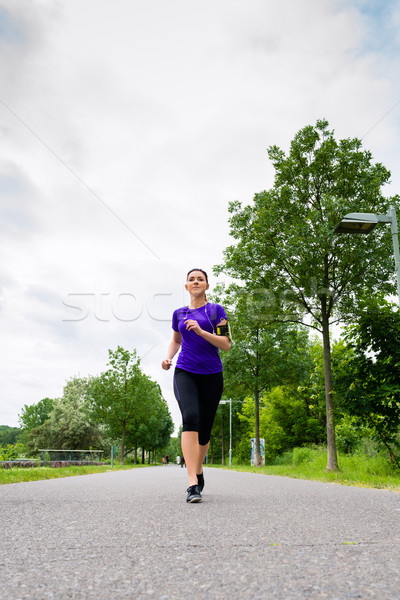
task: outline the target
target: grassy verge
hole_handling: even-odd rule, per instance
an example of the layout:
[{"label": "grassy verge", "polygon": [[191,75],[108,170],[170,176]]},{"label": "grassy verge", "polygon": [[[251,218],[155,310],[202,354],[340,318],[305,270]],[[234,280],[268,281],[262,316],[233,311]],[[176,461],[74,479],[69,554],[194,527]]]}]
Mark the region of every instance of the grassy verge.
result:
[{"label": "grassy verge", "polygon": [[124,470],[129,470],[135,468],[147,467],[150,465],[134,465],[130,464],[125,466],[116,465],[111,469],[111,465],[97,466],[74,466],[58,468],[46,467],[29,468],[15,467],[8,469],[0,469],[0,485],[7,484],[32,481],[66,477],[99,473],[104,473],[109,471]]},{"label": "grassy verge", "polygon": [[[364,455],[339,455],[338,459],[340,471],[336,472],[326,472],[327,455],[324,451],[305,448],[296,450],[282,459],[281,463],[258,468],[245,465],[224,466],[218,465],[208,465],[214,467],[270,475],[281,476],[363,487],[385,489],[400,492],[400,472],[388,462],[386,458],[380,456],[368,457]],[[303,456],[296,456],[296,451],[305,451]]]}]

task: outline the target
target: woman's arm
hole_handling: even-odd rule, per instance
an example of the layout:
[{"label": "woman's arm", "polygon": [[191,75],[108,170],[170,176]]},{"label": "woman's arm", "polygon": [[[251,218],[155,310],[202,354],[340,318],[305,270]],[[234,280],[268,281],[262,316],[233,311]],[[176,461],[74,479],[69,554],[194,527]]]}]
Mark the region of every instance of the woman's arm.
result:
[{"label": "woman's arm", "polygon": [[[188,320],[185,322],[187,330],[192,330],[198,335],[218,348],[224,351],[228,351],[231,347],[231,343],[230,339],[226,336],[219,336],[213,333],[202,330],[197,321],[193,320]],[[217,326],[223,325],[227,323],[227,320],[222,320]]]},{"label": "woman's arm", "polygon": [[167,353],[167,358],[162,361],[161,365],[164,370],[168,370],[172,364],[172,359],[176,354],[179,350],[181,345],[181,333],[173,331],[173,338],[169,345]]}]

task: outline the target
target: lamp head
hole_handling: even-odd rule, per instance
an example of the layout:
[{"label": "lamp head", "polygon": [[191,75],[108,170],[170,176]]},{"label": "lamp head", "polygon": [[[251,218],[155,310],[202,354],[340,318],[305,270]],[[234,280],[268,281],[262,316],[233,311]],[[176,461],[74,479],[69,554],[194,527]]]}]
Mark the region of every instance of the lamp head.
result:
[{"label": "lamp head", "polygon": [[344,217],[335,230],[336,233],[353,233],[357,234],[360,233],[367,234],[371,232],[380,220],[377,215],[369,213],[349,213]]}]

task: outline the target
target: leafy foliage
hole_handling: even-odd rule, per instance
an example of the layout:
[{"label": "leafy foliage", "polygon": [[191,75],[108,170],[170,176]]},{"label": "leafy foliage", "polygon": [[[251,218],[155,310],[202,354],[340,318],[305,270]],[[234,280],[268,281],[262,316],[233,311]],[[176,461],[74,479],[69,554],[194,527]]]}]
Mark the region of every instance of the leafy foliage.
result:
[{"label": "leafy foliage", "polygon": [[85,398],[88,382],[85,378],[73,378],[66,383],[62,398],[51,400],[47,398],[24,411],[23,417],[30,427],[38,420],[38,415],[43,418],[47,410],[51,407],[46,418],[43,423],[28,430],[27,445],[30,452],[35,453],[40,449],[46,448],[55,449],[88,449],[94,446],[99,447],[101,438],[101,434],[97,426],[89,417]]},{"label": "leafy foliage", "polygon": [[169,437],[173,430],[173,423],[165,401],[162,397],[160,387],[140,370],[140,360],[137,356],[135,351],[130,352],[119,346],[116,351],[109,350],[109,369],[98,377],[91,379],[88,396],[91,413],[98,422],[105,426],[110,437],[121,440],[121,465],[124,461],[126,444],[131,445],[135,448],[139,445],[148,449],[158,448],[167,445]]},{"label": "leafy foliage", "polygon": [[19,417],[19,421],[22,429],[29,432],[31,430],[44,424],[49,417],[54,405],[54,400],[49,398],[44,398],[37,403],[32,405],[27,405],[25,404]]},{"label": "leafy foliage", "polygon": [[385,227],[377,230],[373,240],[368,236],[348,236],[335,234],[336,226],[346,212],[387,212],[388,200],[381,194],[381,187],[389,181],[390,173],[380,163],[372,164],[371,152],[361,150],[361,141],[356,139],[335,140],[327,122],[320,120],[313,126],[308,126],[298,132],[292,141],[288,156],[276,146],[269,147],[268,154],[276,170],[274,188],[255,194],[253,205],[243,207],[237,201],[230,204],[231,235],[238,243],[225,249],[225,262],[215,270],[226,272],[248,284],[247,289],[264,291],[269,301],[264,303],[264,313],[268,306],[270,314],[299,320],[305,312],[312,317],[313,325],[322,332],[324,315],[331,318],[335,310],[346,316],[354,313],[354,300],[366,292],[381,291],[388,293],[394,290],[393,266],[390,233]]},{"label": "leafy foliage", "polygon": [[14,460],[18,455],[17,449],[15,445],[11,444],[7,444],[5,447],[0,446],[0,459],[1,461],[5,461]]},{"label": "leafy foliage", "polygon": [[[260,411],[260,437],[265,438],[265,454],[266,462],[271,462],[279,455],[297,446],[321,443],[324,433],[324,428],[319,420],[309,413],[303,400],[292,390],[286,386],[278,386],[262,395]],[[250,439],[254,430],[254,401],[252,397],[247,397],[244,402],[239,417],[245,426],[241,446],[239,450],[243,461],[248,462],[250,454]]]},{"label": "leafy foliage", "polygon": [[[287,385],[304,381],[312,367],[309,351],[308,335],[304,328],[288,323],[271,323],[265,320],[264,315],[255,306],[253,293],[250,298],[238,285],[231,285],[227,291],[224,286],[217,287],[218,301],[223,295],[223,302],[229,313],[233,333],[234,343],[230,351],[222,356],[225,378],[225,396],[244,399],[249,393],[254,400],[254,426],[251,436],[256,438],[256,464],[260,464],[259,444],[260,432],[260,412],[259,399],[263,393],[278,385]],[[224,423],[219,424],[219,419],[217,413],[216,425],[213,429],[213,442],[217,440],[216,427],[222,433]]]},{"label": "leafy foliage", "polygon": [[125,452],[125,442],[136,448],[157,449],[167,445],[174,426],[159,385],[142,372],[135,351],[130,353],[119,346],[116,351],[109,350],[109,369],[97,377],[82,378],[75,377],[66,382],[62,398],[54,399],[46,398],[31,406],[25,405],[19,418],[23,428],[21,437],[30,453],[35,454],[42,448],[69,449],[108,449],[112,442],[121,440],[121,459],[122,465]]},{"label": "leafy foliage", "polygon": [[400,468],[398,453],[400,446],[398,435],[400,424],[400,312],[395,310],[388,302],[370,300],[365,303],[358,322],[347,329],[347,338],[354,353],[342,366],[343,376],[342,383],[343,405],[351,414],[357,416],[361,422],[372,430],[374,436],[385,446]]},{"label": "leafy foliage", "polygon": [[21,429],[16,427],[12,427],[5,425],[0,425],[0,447],[4,447],[8,445],[12,445],[17,442],[21,434]]},{"label": "leafy foliage", "polygon": [[[328,469],[337,470],[332,373],[330,353],[330,325],[337,319],[353,319],[365,294],[394,292],[393,262],[390,233],[385,227],[379,228],[373,236],[337,235],[334,229],[347,212],[387,212],[389,202],[383,195],[380,188],[389,181],[390,172],[379,163],[373,164],[371,153],[362,149],[361,141],[356,139],[336,140],[326,121],[320,119],[315,126],[306,126],[295,135],[287,155],[277,146],[270,147],[268,153],[275,169],[275,180],[273,188],[256,194],[252,204],[244,207],[237,201],[230,204],[230,233],[236,243],[225,250],[223,263],[215,268],[217,275],[222,271],[241,282],[247,294],[254,295],[249,305],[249,313],[263,314],[266,321],[276,320],[302,322],[322,333],[324,356],[324,373],[328,451]],[[391,198],[391,204],[399,204],[399,198]]]}]

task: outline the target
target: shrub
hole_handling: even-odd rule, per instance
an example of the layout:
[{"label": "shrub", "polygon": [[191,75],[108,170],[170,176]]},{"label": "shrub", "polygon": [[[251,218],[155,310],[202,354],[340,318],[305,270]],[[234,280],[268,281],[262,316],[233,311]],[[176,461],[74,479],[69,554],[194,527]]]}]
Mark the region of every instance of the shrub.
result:
[{"label": "shrub", "polygon": [[18,457],[17,456],[17,451],[14,445],[10,444],[6,444],[8,445],[4,447],[0,447],[0,460],[5,461],[13,460]]},{"label": "shrub", "polygon": [[347,454],[355,452],[361,448],[364,439],[370,439],[372,431],[364,425],[360,423],[360,420],[356,417],[348,415],[345,415],[341,421],[336,426],[336,442],[338,451]]},{"label": "shrub", "polygon": [[295,466],[299,465],[306,462],[310,462],[315,456],[315,450],[309,447],[297,447],[293,449],[293,457],[292,461]]},{"label": "shrub", "polygon": [[275,458],[272,464],[277,465],[292,465],[293,463],[293,450],[289,450],[275,457]]}]

